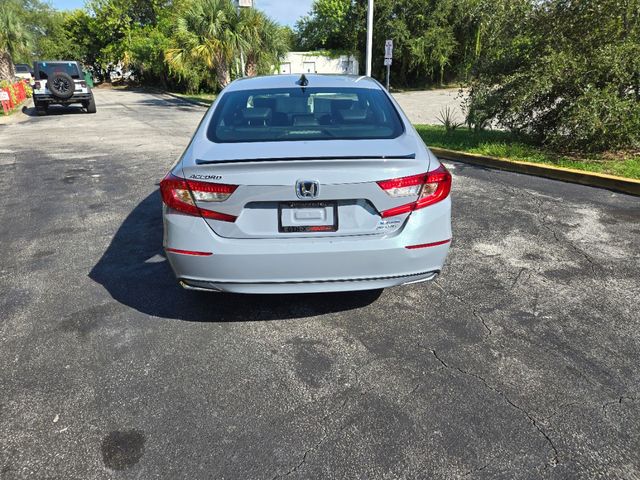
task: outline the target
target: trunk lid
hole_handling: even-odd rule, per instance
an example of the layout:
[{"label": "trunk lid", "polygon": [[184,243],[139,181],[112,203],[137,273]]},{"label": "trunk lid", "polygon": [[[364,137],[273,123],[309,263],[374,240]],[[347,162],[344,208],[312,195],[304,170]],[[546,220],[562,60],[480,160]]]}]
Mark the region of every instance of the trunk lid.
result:
[{"label": "trunk lid", "polygon": [[[429,170],[429,154],[425,147],[405,134],[396,140],[345,140],[305,142],[277,142],[253,144],[215,144],[208,142],[207,148],[188,148],[182,165],[184,178],[203,182],[239,185],[233,194],[223,202],[200,202],[198,206],[237,217],[235,222],[204,219],[217,235],[228,238],[253,238],[324,237],[362,235],[388,235],[401,227],[408,214],[382,219],[379,212],[413,201],[416,197],[392,198],[378,186],[377,181],[423,173]],[[299,181],[314,183],[315,196],[300,198]]]}]

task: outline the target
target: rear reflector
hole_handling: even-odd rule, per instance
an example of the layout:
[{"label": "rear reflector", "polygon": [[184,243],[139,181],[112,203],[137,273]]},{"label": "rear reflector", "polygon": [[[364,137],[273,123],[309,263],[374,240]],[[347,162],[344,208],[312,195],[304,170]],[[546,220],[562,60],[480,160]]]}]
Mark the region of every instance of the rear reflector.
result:
[{"label": "rear reflector", "polygon": [[376,182],[390,197],[419,196],[417,201],[389,209],[380,213],[382,218],[390,217],[411,212],[411,211],[423,208],[441,201],[445,199],[449,195],[451,188],[451,176],[444,166],[440,164],[440,167],[433,171],[418,175]]},{"label": "rear reflector", "polygon": [[166,248],[166,251],[169,252],[185,255],[198,256],[208,256],[212,255],[212,252],[204,252],[196,251],[184,250],[172,248]]},{"label": "rear reflector", "polygon": [[225,200],[237,189],[237,185],[232,185],[209,183],[183,179],[175,176],[170,173],[160,182],[160,189],[163,201],[167,206],[182,213],[222,221],[233,222],[238,218],[235,216],[206,209],[197,206],[195,202],[220,202]]},{"label": "rear reflector", "polygon": [[205,218],[228,222],[234,222],[238,218],[232,215],[222,213],[209,210],[200,208],[200,214]]},{"label": "rear reflector", "polygon": [[424,248],[433,247],[450,243],[452,239],[447,239],[449,240],[445,240],[431,243],[422,244],[407,246],[404,248],[411,249],[419,249]]}]

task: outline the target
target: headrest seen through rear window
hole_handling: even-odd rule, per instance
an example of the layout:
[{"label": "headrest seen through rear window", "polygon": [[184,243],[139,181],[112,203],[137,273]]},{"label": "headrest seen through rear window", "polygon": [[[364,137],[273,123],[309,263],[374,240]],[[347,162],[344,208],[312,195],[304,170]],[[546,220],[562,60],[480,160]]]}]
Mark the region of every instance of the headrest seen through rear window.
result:
[{"label": "headrest seen through rear window", "polygon": [[272,112],[271,108],[265,108],[263,107],[259,108],[253,107],[255,108],[246,108],[242,110],[242,115],[245,120],[267,120],[271,118]]}]

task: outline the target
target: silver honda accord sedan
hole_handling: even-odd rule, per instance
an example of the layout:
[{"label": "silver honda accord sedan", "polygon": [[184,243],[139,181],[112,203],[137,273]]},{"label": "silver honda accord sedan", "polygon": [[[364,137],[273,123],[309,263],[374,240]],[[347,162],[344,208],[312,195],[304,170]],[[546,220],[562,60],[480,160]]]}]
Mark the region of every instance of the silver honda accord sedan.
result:
[{"label": "silver honda accord sedan", "polygon": [[204,117],[185,152],[159,185],[163,201],[164,246],[169,263],[183,288],[241,293],[296,293],[377,289],[434,279],[441,271],[451,243],[451,175],[427,148],[396,102],[378,82],[368,77],[311,75],[305,76],[279,75],[236,80],[223,90]]}]

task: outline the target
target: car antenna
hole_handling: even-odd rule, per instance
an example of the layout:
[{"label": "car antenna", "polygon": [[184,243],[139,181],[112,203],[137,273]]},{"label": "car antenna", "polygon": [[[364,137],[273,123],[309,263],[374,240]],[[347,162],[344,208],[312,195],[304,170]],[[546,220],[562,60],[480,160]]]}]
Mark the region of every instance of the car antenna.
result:
[{"label": "car antenna", "polygon": [[309,82],[304,73],[302,73],[298,81],[296,83],[299,85],[303,88],[307,86]]}]

